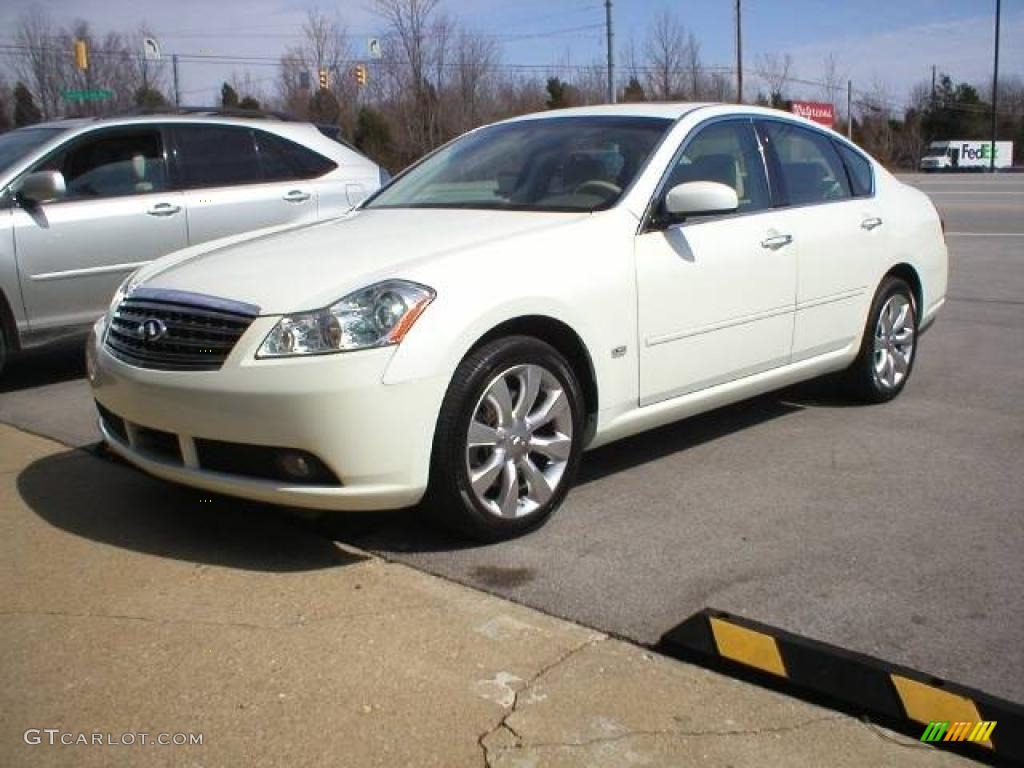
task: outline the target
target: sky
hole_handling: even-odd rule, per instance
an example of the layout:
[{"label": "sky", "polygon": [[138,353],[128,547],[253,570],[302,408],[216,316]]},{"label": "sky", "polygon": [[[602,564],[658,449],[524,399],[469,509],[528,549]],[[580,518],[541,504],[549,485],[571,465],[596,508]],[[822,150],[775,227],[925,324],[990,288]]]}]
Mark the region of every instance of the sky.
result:
[{"label": "sky", "polygon": [[[863,92],[882,90],[894,105],[903,103],[914,84],[930,78],[932,65],[958,79],[981,84],[991,79],[995,0],[743,0],[744,68],[755,68],[763,55],[791,54],[795,78],[821,81],[825,54],[835,53],[841,73],[853,81],[855,90]],[[348,27],[356,53],[361,56],[369,38],[381,33],[381,21],[372,13],[372,0],[160,0],[5,0],[0,7],[0,44],[9,42],[18,18],[35,4],[43,7],[59,25],[86,18],[99,32],[132,30],[145,21],[155,32],[165,53],[275,57],[296,41],[308,8],[339,14]],[[468,27],[496,39],[505,64],[555,65],[562,63],[581,65],[604,61],[604,0],[442,0],[442,7]],[[662,9],[674,10],[701,43],[704,63],[710,66],[734,66],[734,0],[612,0],[617,55],[631,39],[640,53],[650,21]],[[190,62],[181,66],[182,102],[193,104],[211,103],[224,80],[243,67],[223,63]],[[1024,76],[1024,0],[1003,0],[1001,74]],[[247,65],[254,79],[272,91],[275,69],[270,61],[265,65]],[[796,96],[820,97],[820,88],[796,85]]]}]

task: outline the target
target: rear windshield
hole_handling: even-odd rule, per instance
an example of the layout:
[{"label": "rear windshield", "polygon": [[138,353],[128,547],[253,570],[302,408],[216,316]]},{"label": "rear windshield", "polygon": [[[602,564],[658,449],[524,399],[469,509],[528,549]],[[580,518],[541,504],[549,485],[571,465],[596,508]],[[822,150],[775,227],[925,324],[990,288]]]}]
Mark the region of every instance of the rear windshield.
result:
[{"label": "rear windshield", "polygon": [[0,173],[5,172],[22,158],[64,131],[66,129],[53,127],[39,127],[37,128],[23,128],[0,135]]},{"label": "rear windshield", "polygon": [[367,208],[460,208],[559,211],[590,211],[606,208],[616,203],[638,174],[673,122],[662,118],[595,116],[531,119],[487,127],[464,136],[438,151],[394,181],[367,204]]}]

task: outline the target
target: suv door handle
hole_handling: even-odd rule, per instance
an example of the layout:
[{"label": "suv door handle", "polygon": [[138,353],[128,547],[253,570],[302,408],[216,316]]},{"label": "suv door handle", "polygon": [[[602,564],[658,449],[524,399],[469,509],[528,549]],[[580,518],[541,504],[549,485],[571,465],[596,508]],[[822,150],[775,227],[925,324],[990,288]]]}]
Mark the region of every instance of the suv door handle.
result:
[{"label": "suv door handle", "polygon": [[310,194],[296,189],[297,190],[292,190],[283,196],[283,200],[290,202],[303,202],[309,199],[311,196]]},{"label": "suv door handle", "polygon": [[173,215],[181,211],[181,207],[170,203],[157,203],[147,210],[148,215],[161,217]]},{"label": "suv door handle", "polygon": [[882,225],[883,223],[882,219],[877,217],[872,217],[866,218],[861,222],[861,228],[870,231]]},{"label": "suv door handle", "polygon": [[793,241],[793,236],[786,234],[771,236],[761,242],[761,247],[772,250],[776,250],[792,243]]}]

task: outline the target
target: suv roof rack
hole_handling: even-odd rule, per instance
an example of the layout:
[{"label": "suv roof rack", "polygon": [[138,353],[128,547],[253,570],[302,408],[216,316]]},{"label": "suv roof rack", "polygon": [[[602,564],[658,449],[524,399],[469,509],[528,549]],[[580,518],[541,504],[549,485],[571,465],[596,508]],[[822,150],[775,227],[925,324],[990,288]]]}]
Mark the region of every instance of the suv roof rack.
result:
[{"label": "suv roof rack", "polygon": [[253,118],[260,119],[274,119],[291,122],[296,122],[295,118],[283,112],[257,109],[249,109],[226,107],[200,106],[171,106],[162,107],[139,107],[120,111],[114,114],[121,117],[159,115],[203,115],[225,117]]}]

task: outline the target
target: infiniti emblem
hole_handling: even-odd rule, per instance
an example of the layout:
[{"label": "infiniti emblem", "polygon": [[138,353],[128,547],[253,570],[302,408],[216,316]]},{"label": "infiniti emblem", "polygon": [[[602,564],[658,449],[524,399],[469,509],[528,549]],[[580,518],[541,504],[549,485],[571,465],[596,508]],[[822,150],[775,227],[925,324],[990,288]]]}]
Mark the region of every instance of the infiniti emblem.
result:
[{"label": "infiniti emblem", "polygon": [[150,318],[139,324],[136,331],[139,337],[147,342],[154,342],[162,338],[165,334],[167,330],[166,326],[163,321],[155,318]]}]

